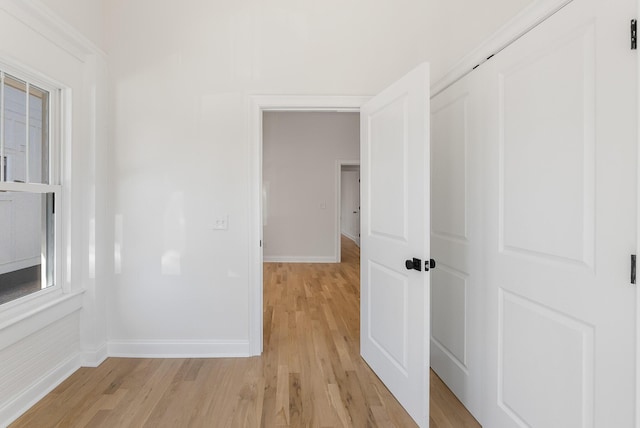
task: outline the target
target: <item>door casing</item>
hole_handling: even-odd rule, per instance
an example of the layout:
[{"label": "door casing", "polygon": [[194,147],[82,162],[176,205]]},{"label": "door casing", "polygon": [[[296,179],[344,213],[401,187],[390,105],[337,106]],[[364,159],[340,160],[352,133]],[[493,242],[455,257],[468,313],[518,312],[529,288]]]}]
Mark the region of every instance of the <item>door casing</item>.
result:
[{"label": "door casing", "polygon": [[341,238],[342,222],[345,221],[341,218],[342,210],[342,190],[341,186],[342,180],[342,166],[360,166],[360,160],[354,161],[337,160],[336,165],[336,219],[338,227],[336,241],[336,246],[335,250],[336,258],[336,263],[341,263]]},{"label": "door casing", "polygon": [[256,356],[261,354],[263,350],[263,318],[262,314],[263,300],[263,282],[262,267],[263,263],[262,232],[262,181],[263,111],[278,111],[315,112],[322,111],[345,112],[359,112],[362,105],[372,97],[366,96],[313,96],[291,95],[254,95],[249,97],[249,144],[250,166],[249,170],[250,190],[250,195],[248,207],[250,215],[249,244],[249,348],[250,356]]}]

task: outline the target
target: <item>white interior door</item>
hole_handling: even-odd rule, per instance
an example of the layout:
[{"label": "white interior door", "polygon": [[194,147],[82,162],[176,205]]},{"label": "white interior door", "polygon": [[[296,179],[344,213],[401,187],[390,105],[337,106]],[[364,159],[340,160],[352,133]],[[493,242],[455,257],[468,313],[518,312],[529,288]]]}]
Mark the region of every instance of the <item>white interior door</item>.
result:
[{"label": "white interior door", "polygon": [[[376,96],[361,108],[361,195],[362,199],[361,264],[361,353],[367,363],[420,426],[428,427],[429,383],[429,275],[425,270],[425,262],[429,257],[429,101],[429,81],[428,64],[423,64]],[[421,259],[416,266],[417,270],[407,270],[405,260]]]},{"label": "white interior door", "polygon": [[431,254],[438,262],[438,267],[433,271],[431,279],[431,367],[474,416],[480,420],[483,407],[483,367],[486,345],[484,325],[485,311],[482,275],[483,253],[482,243],[483,227],[480,216],[484,187],[478,178],[481,172],[483,155],[477,130],[484,107],[475,90],[483,85],[475,71],[461,79],[433,98],[431,105]]},{"label": "white interior door", "polygon": [[487,112],[476,131],[484,136],[486,203],[486,271],[488,323],[487,410],[486,427],[630,427],[634,425],[636,351],[635,346],[636,288],[630,284],[630,255],[636,250],[637,145],[637,54],[629,50],[629,20],[637,15],[634,0],[575,0],[478,69],[484,83],[479,92],[486,100]]}]

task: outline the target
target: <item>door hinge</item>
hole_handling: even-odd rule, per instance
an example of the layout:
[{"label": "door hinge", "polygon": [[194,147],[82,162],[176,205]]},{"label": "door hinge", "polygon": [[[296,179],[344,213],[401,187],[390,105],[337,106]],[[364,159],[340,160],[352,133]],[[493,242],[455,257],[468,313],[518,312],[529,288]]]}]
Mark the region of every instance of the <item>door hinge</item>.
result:
[{"label": "door hinge", "polygon": [[52,193],[52,199],[51,197],[52,201],[51,203],[52,205],[52,214],[55,214],[56,210],[55,209],[55,201],[56,201],[55,197],[55,193]]},{"label": "door hinge", "polygon": [[631,256],[631,263],[630,282],[632,284],[636,284],[636,256],[637,255],[633,254]]},{"label": "door hinge", "polygon": [[630,25],[630,32],[631,50],[636,50],[637,48],[637,21],[636,19],[632,19]]},{"label": "door hinge", "polygon": [[261,248],[262,246],[262,240],[260,240],[259,245]]}]

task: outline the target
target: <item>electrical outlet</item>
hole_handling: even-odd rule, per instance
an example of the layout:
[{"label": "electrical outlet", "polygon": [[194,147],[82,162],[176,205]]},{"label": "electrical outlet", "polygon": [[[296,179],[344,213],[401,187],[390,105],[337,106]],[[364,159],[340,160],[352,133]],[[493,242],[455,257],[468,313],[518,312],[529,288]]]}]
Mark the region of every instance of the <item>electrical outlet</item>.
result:
[{"label": "electrical outlet", "polygon": [[221,216],[217,217],[214,221],[213,228],[215,230],[228,230],[228,216]]}]

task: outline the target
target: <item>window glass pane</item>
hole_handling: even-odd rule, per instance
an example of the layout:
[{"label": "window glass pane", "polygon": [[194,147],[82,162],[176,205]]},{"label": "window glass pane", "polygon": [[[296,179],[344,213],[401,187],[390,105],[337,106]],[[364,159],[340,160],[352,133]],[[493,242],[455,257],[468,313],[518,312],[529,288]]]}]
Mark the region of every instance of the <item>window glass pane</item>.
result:
[{"label": "window glass pane", "polygon": [[29,110],[29,149],[28,153],[29,171],[28,181],[32,183],[42,183],[49,184],[49,126],[48,122],[49,112],[49,92],[30,85]]},{"label": "window glass pane", "polygon": [[0,303],[4,303],[35,292],[47,287],[54,285],[54,268],[55,264],[54,255],[55,240],[54,233],[53,194],[44,194],[13,192],[0,192]]},{"label": "window glass pane", "polygon": [[26,182],[26,169],[27,163],[26,150],[27,133],[26,122],[26,83],[5,74],[4,87],[4,143],[5,181],[14,182]]}]

